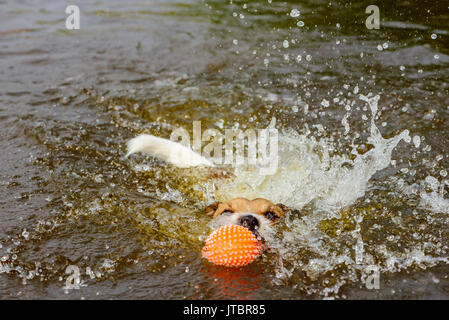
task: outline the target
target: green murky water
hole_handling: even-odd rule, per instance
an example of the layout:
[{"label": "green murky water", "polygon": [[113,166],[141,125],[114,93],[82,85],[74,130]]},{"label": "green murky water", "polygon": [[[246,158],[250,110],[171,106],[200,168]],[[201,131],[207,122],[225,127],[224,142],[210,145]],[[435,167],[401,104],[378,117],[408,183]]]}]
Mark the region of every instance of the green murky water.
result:
[{"label": "green murky water", "polygon": [[[367,1],[189,1],[160,1],[76,1],[81,11],[81,30],[65,30],[65,7],[71,3],[55,1],[0,1],[0,130],[2,154],[0,216],[0,298],[5,299],[122,299],[252,299],[389,298],[449,298],[448,264],[449,216],[448,179],[449,101],[449,9],[446,1],[433,1],[430,5],[415,1],[379,4],[381,29],[369,31],[365,25]],[[281,157],[277,174],[263,179],[251,172],[243,172],[236,181],[223,181],[219,192],[211,193],[210,182],[201,180],[196,169],[176,169],[143,154],[124,159],[126,141],[142,132],[168,138],[173,130],[182,126],[192,133],[192,121],[200,120],[203,128],[266,128],[274,118],[279,133]],[[285,263],[282,269],[272,253],[244,269],[232,270],[210,266],[200,258],[203,237],[210,232],[209,219],[202,211],[213,198],[224,199],[235,196],[264,196],[294,208],[276,227],[272,241]],[[80,289],[65,289],[70,264],[80,270]],[[379,269],[379,290],[365,287],[369,266]],[[375,113],[359,95],[380,96]]]}]

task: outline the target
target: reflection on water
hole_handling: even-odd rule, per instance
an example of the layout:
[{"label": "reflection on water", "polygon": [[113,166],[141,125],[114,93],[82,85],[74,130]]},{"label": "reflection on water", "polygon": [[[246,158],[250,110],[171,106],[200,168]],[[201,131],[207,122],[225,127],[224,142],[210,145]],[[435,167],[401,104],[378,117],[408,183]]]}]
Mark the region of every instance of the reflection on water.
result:
[{"label": "reflection on water", "polygon": [[[296,1],[116,1],[77,1],[81,14],[81,30],[65,30],[65,4],[54,1],[2,1],[0,25],[0,130],[2,151],[0,230],[0,298],[258,299],[363,298],[447,298],[449,293],[448,266],[448,138],[449,18],[444,0],[425,5],[418,1],[380,4],[381,29],[368,31],[365,25],[367,1],[348,2]],[[234,180],[211,181],[202,179],[197,169],[177,169],[142,154],[124,160],[126,140],[142,132],[168,138],[173,130],[182,126],[191,133],[193,120],[201,120],[202,129],[265,128],[274,120],[280,132],[280,167],[274,176],[259,176],[251,170],[240,170]],[[276,227],[270,242],[273,250],[252,265],[237,271],[214,267],[201,260],[200,249],[212,225],[202,211],[209,202],[236,196],[263,197],[290,205],[293,210]],[[64,290],[69,265],[80,267],[81,285],[80,290]],[[365,284],[370,266],[380,271],[379,289],[368,290]]]}]

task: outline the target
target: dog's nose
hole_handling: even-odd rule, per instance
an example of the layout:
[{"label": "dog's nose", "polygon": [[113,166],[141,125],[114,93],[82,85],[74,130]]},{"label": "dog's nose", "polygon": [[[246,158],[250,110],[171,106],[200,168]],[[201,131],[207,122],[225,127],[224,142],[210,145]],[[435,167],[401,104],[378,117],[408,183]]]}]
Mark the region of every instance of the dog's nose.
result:
[{"label": "dog's nose", "polygon": [[257,226],[258,228],[259,226],[259,224],[258,219],[251,215],[247,215],[240,218],[240,225],[247,228],[251,231],[255,231]]}]

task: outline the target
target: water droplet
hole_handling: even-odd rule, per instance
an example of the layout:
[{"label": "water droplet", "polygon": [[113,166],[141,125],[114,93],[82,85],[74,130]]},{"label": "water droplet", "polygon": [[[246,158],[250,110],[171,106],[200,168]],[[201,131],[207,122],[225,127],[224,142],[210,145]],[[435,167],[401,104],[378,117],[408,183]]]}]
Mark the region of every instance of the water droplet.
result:
[{"label": "water droplet", "polygon": [[26,231],[28,230],[24,229],[22,233],[22,235],[27,241],[29,237],[29,232]]},{"label": "water droplet", "polygon": [[284,48],[288,48],[289,46],[289,41],[288,40],[284,40],[283,42],[283,46]]},{"label": "water droplet", "polygon": [[65,96],[61,99],[61,103],[64,104],[68,104],[70,102],[70,98]]},{"label": "water droplet", "polygon": [[292,9],[290,13],[290,16],[295,18],[300,16],[300,11],[296,9]]},{"label": "water droplet", "polygon": [[420,144],[421,140],[419,136],[414,136],[413,138],[413,142],[416,148],[418,148]]},{"label": "water droplet", "polygon": [[437,36],[435,33],[431,35],[431,37],[434,41],[437,37]]},{"label": "water droplet", "polygon": [[298,21],[297,24],[298,27],[303,27],[304,26],[304,22],[302,21]]}]

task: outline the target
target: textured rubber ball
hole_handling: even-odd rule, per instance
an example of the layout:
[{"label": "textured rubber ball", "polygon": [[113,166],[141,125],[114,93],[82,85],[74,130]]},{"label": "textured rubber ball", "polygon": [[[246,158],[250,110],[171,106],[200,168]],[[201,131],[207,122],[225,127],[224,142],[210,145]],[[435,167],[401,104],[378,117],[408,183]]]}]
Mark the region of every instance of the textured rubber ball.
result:
[{"label": "textured rubber ball", "polygon": [[237,225],[225,225],[212,232],[207,239],[202,251],[202,257],[206,259],[213,264],[230,267],[239,267],[244,266],[254,261],[261,253],[261,245],[253,233],[245,227]]}]

